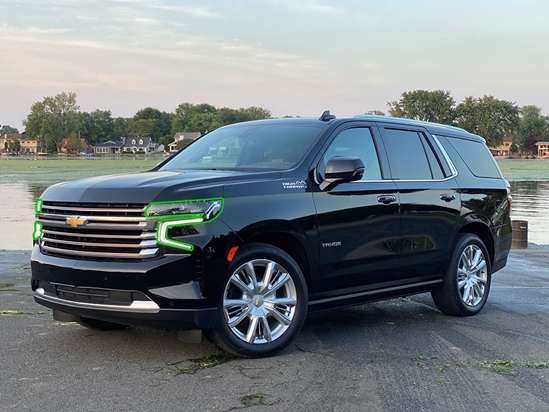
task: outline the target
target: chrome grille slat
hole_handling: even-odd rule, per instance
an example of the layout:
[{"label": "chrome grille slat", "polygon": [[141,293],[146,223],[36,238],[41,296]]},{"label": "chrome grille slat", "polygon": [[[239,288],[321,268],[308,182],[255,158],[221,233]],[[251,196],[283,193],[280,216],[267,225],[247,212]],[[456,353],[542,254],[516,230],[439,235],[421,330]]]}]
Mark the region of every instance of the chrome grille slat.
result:
[{"label": "chrome grille slat", "polygon": [[[42,225],[43,236],[40,240],[40,246],[43,253],[59,257],[65,257],[73,259],[94,260],[136,261],[156,258],[160,256],[161,249],[156,242],[155,222],[143,216],[146,205],[122,204],[65,203],[43,201],[42,212],[37,215],[37,219]],[[71,220],[76,227],[70,226]]]},{"label": "chrome grille slat", "polygon": [[70,241],[58,239],[52,239],[47,242],[60,244],[71,245],[75,246],[82,247],[82,249],[93,247],[125,248],[137,248],[135,249],[143,248],[151,246],[156,246],[156,243],[152,245],[148,244],[143,245],[142,243],[137,243],[133,244],[129,243],[106,243],[99,242],[97,243],[84,240],[76,241]]},{"label": "chrome grille slat", "polygon": [[89,216],[82,213],[77,214],[59,215],[48,213],[42,213],[41,216],[45,218],[49,218],[55,220],[62,221],[64,222],[67,217],[72,216],[76,216],[76,215],[84,217],[89,221],[105,221],[128,222],[146,222],[147,219],[144,217],[140,218],[136,217],[112,216]]},{"label": "chrome grille slat", "polygon": [[[128,208],[98,208],[80,207],[58,206],[51,206],[43,206],[44,210],[53,210],[62,212],[70,212],[70,214],[84,214],[88,211],[88,214],[93,213],[104,213],[108,214],[115,213],[134,214],[138,214],[143,215],[144,207],[134,209]],[[77,211],[79,213],[73,213]]]},{"label": "chrome grille slat", "polygon": [[[140,239],[138,240],[155,239],[157,234],[154,232],[144,232],[139,234],[133,235],[116,235],[110,234],[108,238],[115,239]],[[106,236],[102,234],[88,234],[63,232],[63,236],[68,237],[76,237],[97,238],[103,238]],[[60,232],[54,232],[56,231],[47,230],[42,231],[46,234],[54,235]]]},{"label": "chrome grille slat", "polygon": [[137,253],[124,253],[102,252],[93,252],[87,251],[85,252],[67,249],[61,249],[44,245],[42,245],[42,250],[47,252],[51,252],[56,255],[84,256],[89,257],[107,258],[110,259],[114,258],[127,259],[142,259],[147,257],[147,254]]}]

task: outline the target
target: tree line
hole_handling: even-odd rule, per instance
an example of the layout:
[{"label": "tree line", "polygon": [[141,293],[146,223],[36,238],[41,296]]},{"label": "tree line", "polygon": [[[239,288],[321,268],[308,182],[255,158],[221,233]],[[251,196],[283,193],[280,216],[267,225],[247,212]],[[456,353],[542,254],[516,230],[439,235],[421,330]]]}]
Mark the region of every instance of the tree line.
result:
[{"label": "tree line", "polygon": [[[68,138],[67,149],[79,150],[80,138],[84,138],[92,145],[110,140],[117,141],[123,136],[151,137],[154,142],[167,148],[177,132],[207,132],[224,125],[245,121],[271,118],[272,114],[268,109],[257,107],[234,109],[226,107],[218,108],[207,103],[200,104],[182,103],[171,113],[148,107],[137,111],[132,118],[113,117],[110,110],[95,110],[89,113],[80,111],[76,94],[64,92],[32,104],[29,115],[23,121],[27,136],[41,141],[48,153],[58,152],[63,139]],[[485,138],[489,146],[496,147],[503,142],[504,137],[513,137],[511,150],[536,153],[536,141],[549,140],[549,116],[541,115],[541,108],[531,105],[519,107],[514,103],[487,95],[480,98],[469,96],[458,104],[448,91],[438,90],[432,91],[417,90],[403,93],[399,100],[387,102],[389,115],[393,116],[439,123],[460,127]],[[17,133],[17,129],[5,125],[0,127],[0,134]],[[384,115],[384,111],[374,110],[366,113]]]},{"label": "tree line", "polygon": [[131,118],[113,117],[110,110],[95,110],[89,113],[80,111],[76,93],[63,93],[46,97],[41,101],[33,103],[29,114],[23,121],[28,137],[41,140],[47,153],[59,152],[63,140],[67,139],[67,151],[79,150],[80,138],[85,138],[92,145],[110,140],[119,141],[122,136],[151,137],[153,141],[166,147],[174,140],[175,132],[198,132],[202,134],[224,125],[238,122],[271,118],[271,111],[260,107],[233,109],[225,107],[217,108],[209,104],[200,104],[182,103],[171,113],[149,107],[139,110]]},{"label": "tree line", "polygon": [[498,99],[490,95],[477,98],[469,96],[458,104],[448,91],[438,90],[432,91],[417,90],[409,92],[404,92],[398,101],[387,102],[389,115],[393,116],[433,122],[460,127],[470,132],[481,136],[486,139],[488,146],[496,147],[502,144],[505,137],[509,137],[514,140],[510,151],[515,152],[537,153],[535,142],[549,139],[549,116],[542,115],[541,108],[534,105],[517,106],[515,103]]}]

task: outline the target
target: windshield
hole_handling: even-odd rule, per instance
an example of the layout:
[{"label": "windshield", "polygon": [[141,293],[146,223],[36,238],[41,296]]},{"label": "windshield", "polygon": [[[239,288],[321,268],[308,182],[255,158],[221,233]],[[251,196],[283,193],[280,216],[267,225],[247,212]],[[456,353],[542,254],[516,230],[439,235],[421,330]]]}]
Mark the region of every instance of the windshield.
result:
[{"label": "windshield", "polygon": [[271,124],[258,124],[248,125],[244,124],[225,127],[213,131],[194,142],[159,169],[162,170],[193,169],[268,170],[282,170],[294,167],[301,161],[313,143],[324,129],[319,126],[314,126]]}]

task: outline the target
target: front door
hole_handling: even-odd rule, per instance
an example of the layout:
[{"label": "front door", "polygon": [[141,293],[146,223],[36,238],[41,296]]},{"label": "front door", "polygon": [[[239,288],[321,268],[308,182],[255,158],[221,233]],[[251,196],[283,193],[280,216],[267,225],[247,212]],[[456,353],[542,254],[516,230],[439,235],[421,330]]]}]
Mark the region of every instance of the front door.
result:
[{"label": "front door", "polygon": [[332,295],[337,294],[336,290],[347,293],[372,288],[372,284],[389,283],[398,277],[399,255],[400,244],[399,237],[399,204],[397,188],[393,180],[383,180],[383,162],[380,163],[375,136],[375,128],[367,127],[353,127],[340,130],[329,145],[318,165],[317,170],[322,180],[323,169],[330,159],[337,156],[348,157],[359,157],[365,165],[364,177],[358,182],[343,183],[328,191],[318,191],[313,194],[317,213],[319,236],[320,271],[318,288],[313,292],[333,291]]}]

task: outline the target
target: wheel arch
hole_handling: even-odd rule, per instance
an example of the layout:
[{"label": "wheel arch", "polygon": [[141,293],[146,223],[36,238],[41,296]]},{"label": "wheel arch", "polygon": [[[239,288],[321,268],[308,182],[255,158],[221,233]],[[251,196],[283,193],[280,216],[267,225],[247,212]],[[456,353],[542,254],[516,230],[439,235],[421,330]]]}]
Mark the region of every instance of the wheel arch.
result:
[{"label": "wheel arch", "polygon": [[475,221],[466,224],[460,228],[459,233],[468,233],[473,234],[477,236],[481,239],[485,246],[488,252],[491,265],[494,261],[494,241],[492,233],[489,227],[485,222],[481,221]]},{"label": "wheel arch", "polygon": [[311,268],[315,263],[317,259],[315,255],[308,239],[309,236],[299,227],[287,221],[275,220],[277,221],[269,221],[259,222],[242,229],[238,234],[239,243],[233,242],[230,248],[239,247],[249,243],[262,243],[271,245],[277,247],[290,255],[296,261],[302,272],[307,285],[310,285]]}]

